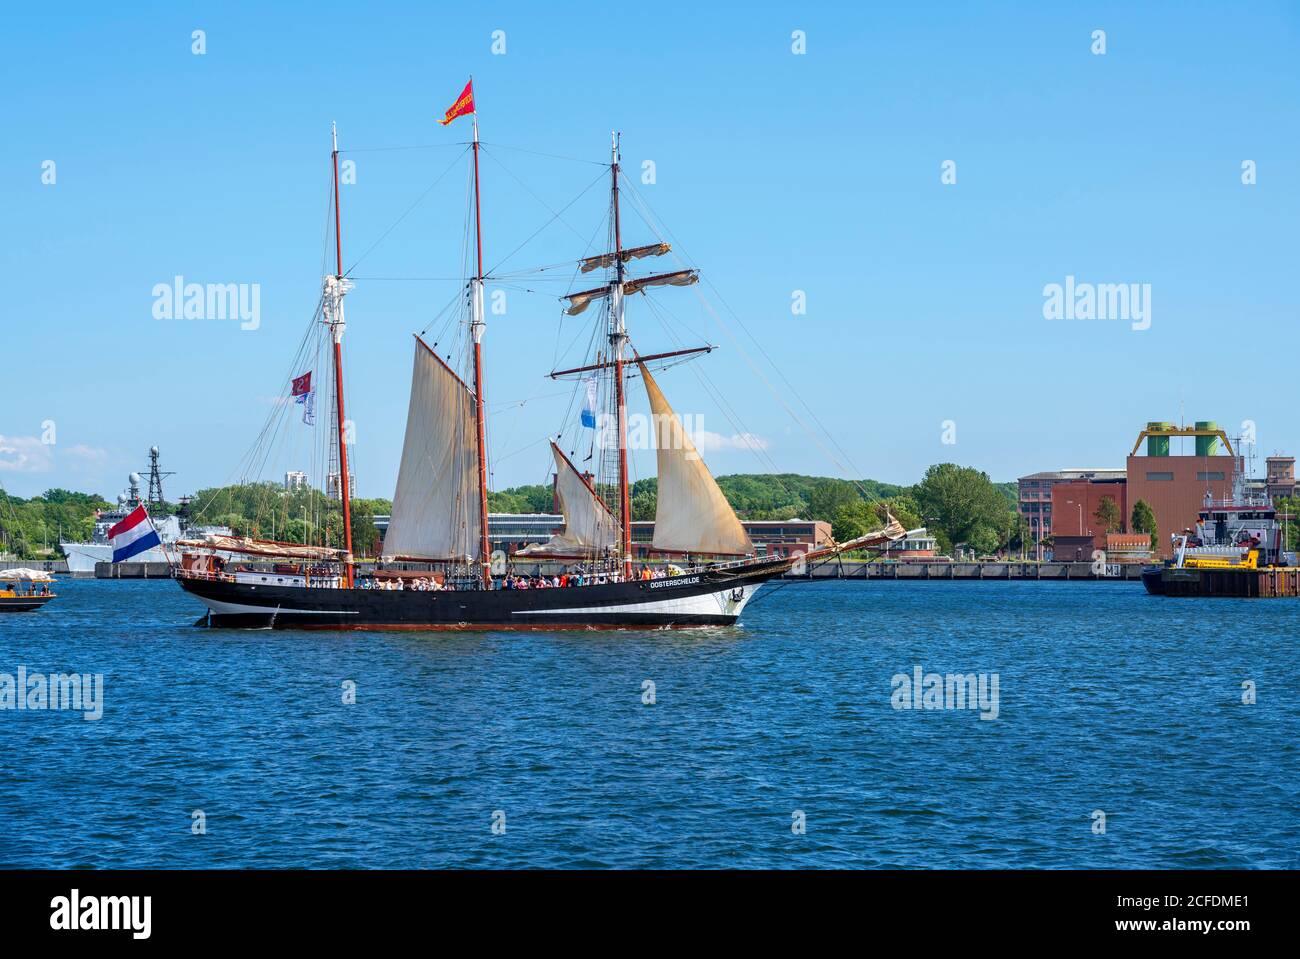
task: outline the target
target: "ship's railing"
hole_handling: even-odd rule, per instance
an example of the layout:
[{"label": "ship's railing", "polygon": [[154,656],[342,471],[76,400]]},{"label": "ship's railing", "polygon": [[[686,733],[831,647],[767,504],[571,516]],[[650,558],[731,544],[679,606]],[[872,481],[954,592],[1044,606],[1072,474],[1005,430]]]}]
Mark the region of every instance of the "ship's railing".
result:
[{"label": "ship's railing", "polygon": [[177,567],[174,574],[178,578],[182,578],[211,581],[216,582],[235,582],[235,577],[230,574],[198,570],[188,569]]}]

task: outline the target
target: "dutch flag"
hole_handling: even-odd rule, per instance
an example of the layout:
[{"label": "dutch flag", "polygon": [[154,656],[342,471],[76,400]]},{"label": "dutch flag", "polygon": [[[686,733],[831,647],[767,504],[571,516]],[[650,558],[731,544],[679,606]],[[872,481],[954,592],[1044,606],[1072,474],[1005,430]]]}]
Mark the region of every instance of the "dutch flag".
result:
[{"label": "dutch flag", "polygon": [[113,549],[112,563],[119,563],[160,544],[160,538],[149,519],[145,507],[141,504],[121,521],[110,528],[108,533]]}]

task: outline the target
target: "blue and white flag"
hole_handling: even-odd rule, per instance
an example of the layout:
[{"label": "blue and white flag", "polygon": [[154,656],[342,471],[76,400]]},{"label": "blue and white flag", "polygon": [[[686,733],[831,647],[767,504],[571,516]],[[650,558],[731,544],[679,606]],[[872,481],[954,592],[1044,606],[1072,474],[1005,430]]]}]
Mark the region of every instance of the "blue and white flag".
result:
[{"label": "blue and white flag", "polygon": [[595,377],[585,379],[586,393],[585,403],[581,415],[581,426],[595,429],[597,424],[596,417],[597,395],[597,381]]},{"label": "blue and white flag", "polygon": [[315,391],[313,390],[296,398],[295,401],[303,406],[302,421],[305,424],[311,426],[315,424]]},{"label": "blue and white flag", "polygon": [[111,527],[108,533],[113,548],[112,563],[119,563],[149,549],[160,545],[160,537],[150,521],[145,507],[140,505],[118,523]]}]

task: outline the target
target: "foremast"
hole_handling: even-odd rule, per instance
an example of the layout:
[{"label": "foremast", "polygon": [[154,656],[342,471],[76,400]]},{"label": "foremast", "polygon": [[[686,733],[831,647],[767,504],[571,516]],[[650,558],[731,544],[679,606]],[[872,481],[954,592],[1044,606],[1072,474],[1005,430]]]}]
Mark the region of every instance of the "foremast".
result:
[{"label": "foremast", "polygon": [[337,442],[339,454],[340,491],[344,524],[344,583],[349,588],[353,585],[354,575],[351,510],[350,506],[351,494],[346,437],[341,343],[346,326],[342,299],[353,286],[344,278],[341,253],[341,224],[337,130],[336,124],[332,124],[332,154],[334,205],[336,233],[336,274],[325,278],[323,302],[324,314],[332,335],[335,385]]},{"label": "foremast", "polygon": [[476,273],[470,284],[472,348],[473,352],[474,402],[477,442],[478,497],[480,514],[480,542],[479,546],[480,574],[485,588],[491,588],[492,582],[487,496],[487,465],[482,340],[486,327],[484,305],[484,279],[481,220],[479,164],[480,144],[476,108],[473,114],[473,154],[476,254]]}]

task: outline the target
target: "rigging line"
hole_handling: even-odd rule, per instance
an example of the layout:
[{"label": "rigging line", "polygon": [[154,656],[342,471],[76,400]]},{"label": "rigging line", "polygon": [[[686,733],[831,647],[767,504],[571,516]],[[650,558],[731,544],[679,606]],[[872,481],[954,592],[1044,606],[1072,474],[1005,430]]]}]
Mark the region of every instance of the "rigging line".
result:
[{"label": "rigging line", "polygon": [[388,147],[366,148],[352,148],[339,150],[340,155],[353,153],[386,152],[431,149],[442,149],[454,147],[467,147],[471,145],[468,141],[455,141],[435,144],[400,145]]},{"label": "rigging line", "polygon": [[350,279],[361,281],[400,281],[423,282],[454,282],[464,284],[464,276],[447,277],[427,276],[413,276],[409,277],[391,276],[351,276]]},{"label": "rigging line", "polygon": [[[273,452],[278,446],[280,433],[288,420],[293,403],[284,403],[282,396],[276,398],[276,404],[266,423],[271,432],[268,438],[265,429],[250,454],[243,480],[245,486],[250,475],[254,477],[265,475],[266,466]],[[299,362],[298,369],[307,360],[308,356],[304,353],[294,359]],[[320,349],[318,344],[313,368],[317,368],[320,357]],[[260,452],[262,461],[257,461]]]},{"label": "rigging line", "polygon": [[567,390],[558,392],[539,394],[519,400],[500,401],[496,403],[488,404],[489,408],[496,408],[500,409],[508,407],[522,406],[535,400],[555,397],[569,395],[570,391]]},{"label": "rigging line", "polygon": [[[284,398],[282,394],[276,398],[276,402],[258,439],[245,458],[245,473],[243,478],[246,484],[248,475],[263,476],[266,464],[277,445],[279,433],[286,423],[293,404],[282,402]],[[323,316],[323,295],[294,357],[288,380],[311,359],[311,369],[320,369],[322,327],[317,321]],[[308,348],[315,342],[314,357]],[[260,465],[257,461],[259,451],[263,453]]]},{"label": "rigging line", "polygon": [[491,146],[495,149],[504,149],[549,158],[600,166],[608,168],[608,164],[601,161],[596,161],[585,158],[572,157],[536,151],[489,141],[480,141],[480,146]]},{"label": "rigging line", "polygon": [[[196,510],[195,515],[200,515],[210,507],[221,492],[225,492],[229,496],[230,481],[244,468],[244,476],[247,476],[247,468],[243,465],[247,462],[250,468],[257,448],[263,440],[275,417],[281,410],[278,401],[267,418],[258,437],[226,477],[227,481],[210,496],[207,501]],[[305,330],[294,358],[294,363],[297,363],[305,348],[315,327],[317,317],[321,315],[324,300],[323,292],[310,322]],[[292,371],[289,379],[292,380]]]},{"label": "rigging line", "polygon": [[[821,422],[816,413],[804,399],[767,352],[759,341],[746,326],[743,321],[718,290],[709,277],[705,276],[704,281],[763,356],[773,367],[794,396],[808,412],[817,425],[844,458],[844,463],[830,458],[843,468],[846,464],[855,474],[862,475],[851,459]],[[646,213],[657,222],[660,222],[646,199],[629,184],[630,190],[636,201],[638,207],[643,206]],[[685,249],[665,225],[664,230],[673,241],[675,248],[685,254]],[[658,235],[657,227],[638,208],[638,213],[650,229]],[[675,253],[675,257],[682,266],[688,265]],[[706,307],[713,313],[712,309],[706,302]]]},{"label": "rigging line", "polygon": [[[565,315],[561,309],[557,329],[555,343],[553,351],[552,370],[556,369],[558,365],[559,347],[560,340],[563,330],[563,320]],[[598,221],[582,251],[584,257],[588,254],[606,219]],[[573,263],[573,268],[568,281],[568,290],[572,288],[580,270],[581,259]],[[581,334],[582,326],[582,321],[579,321],[579,332],[569,344],[570,348]],[[598,327],[593,324],[593,332]]]},{"label": "rigging line", "polygon": [[745,349],[744,345],[734,336],[701,293],[700,298],[705,307],[714,318],[720,328],[728,337],[754,373],[759,377],[790,416],[821,449],[828,459],[844,472],[850,475],[848,481],[852,483],[869,504],[880,502],[880,498],[865,487],[858,478],[853,478],[853,474],[862,475],[851,463],[847,464],[836,456],[834,452],[823,443],[819,434],[811,429],[798,414],[786,401],[782,393],[770,380]]},{"label": "rigging line", "polygon": [[353,270],[416,208],[455,166],[463,156],[466,151],[462,150],[438,176],[397,219],[394,223],[357,258],[345,272],[344,276],[350,276]]},{"label": "rigging line", "polygon": [[565,276],[545,276],[538,272],[528,272],[522,271],[517,273],[493,274],[484,278],[490,282],[514,282],[525,281],[559,283],[572,283],[574,278]]},{"label": "rigging line", "polygon": [[326,177],[327,203],[325,209],[325,221],[323,227],[321,263],[320,268],[322,277],[327,267],[330,242],[329,235],[329,229],[332,216],[334,202],[332,185],[332,168]]},{"label": "rigging line", "polygon": [[459,317],[452,311],[462,296],[458,290],[449,303],[436,313],[426,326],[420,332],[421,337],[426,336],[430,328],[445,316],[447,321],[440,329],[438,335],[434,337],[434,346],[443,339],[450,323],[457,321]]},{"label": "rigging line", "polygon": [[483,153],[504,170],[540,204],[554,215],[505,257],[497,262],[488,272],[490,274],[510,259],[554,222],[558,220],[581,240],[583,236],[561,216],[605,177],[603,171],[584,188],[578,195],[574,197],[557,212],[544,201],[525,183],[489,151]]},{"label": "rigging line", "polygon": [[[757,435],[750,430],[726,398],[724,393],[700,367],[696,366],[692,369],[696,377],[733,428],[737,430],[737,435],[758,461],[769,468],[776,479],[777,484],[789,499],[796,500],[801,499],[779,479],[780,470],[775,462],[763,447],[757,446],[752,440]],[[683,345],[677,335],[663,319],[662,314],[668,314],[667,310],[654,303],[653,299],[647,298],[651,313],[659,319],[670,339],[677,345]],[[698,357],[692,357],[680,362],[684,362]]]},{"label": "rigging line", "polygon": [[[731,307],[709,278],[705,277],[704,281],[746,334],[785,383],[791,393],[808,412],[826,437],[842,456],[843,461],[833,453],[784,400],[783,396],[752,360],[746,350],[735,338],[717,313],[697,289],[696,294],[720,328],[726,333],[751,368],[764,382],[791,416],[822,449],[831,461],[846,473],[863,475],[852,462],[848,455],[821,422],[812,409]],[[674,257],[683,266],[687,265],[677,253],[679,248],[684,255],[685,249],[665,225],[664,231],[674,244]],[[866,489],[859,479],[849,479],[869,502],[878,502],[879,498]],[[653,217],[653,209],[629,183],[630,193],[638,204],[642,204]],[[647,221],[647,225],[662,240],[662,236],[654,225]]]}]

